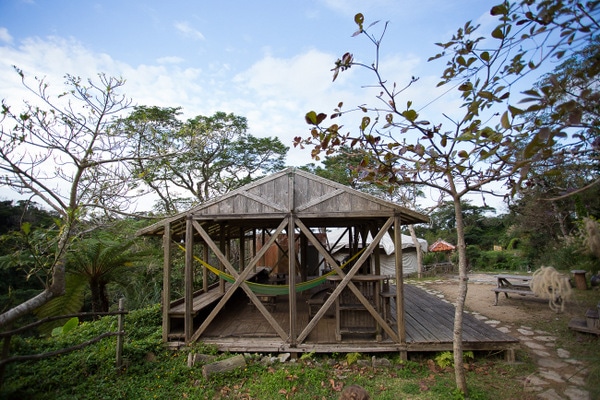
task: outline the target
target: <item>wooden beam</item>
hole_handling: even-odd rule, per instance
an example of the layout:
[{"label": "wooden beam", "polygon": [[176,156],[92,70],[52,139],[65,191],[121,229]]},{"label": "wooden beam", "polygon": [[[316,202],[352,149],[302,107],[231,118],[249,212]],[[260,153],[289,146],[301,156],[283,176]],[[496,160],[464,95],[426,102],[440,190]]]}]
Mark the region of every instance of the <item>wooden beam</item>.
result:
[{"label": "wooden beam", "polygon": [[345,191],[341,189],[338,189],[326,194],[319,197],[317,197],[303,205],[296,210],[297,212],[301,212],[303,210],[307,209],[323,202],[324,201],[337,196],[341,194],[345,193]]},{"label": "wooden beam", "polygon": [[272,202],[268,199],[260,197],[254,194],[247,191],[241,191],[240,194],[241,195],[257,202],[278,211],[282,212],[286,212],[287,210],[283,207],[277,204]]},{"label": "wooden beam", "polygon": [[[226,304],[236,290],[240,287],[245,291],[249,298],[272,326],[282,339],[287,340],[287,334],[276,321],[262,303],[246,284],[245,281],[252,271],[252,268],[248,268],[239,275],[235,269],[213,241],[211,239],[208,233],[204,230],[200,224],[194,221],[194,226],[197,231],[211,248],[217,257],[228,271],[237,280],[228,289],[217,305],[198,329],[192,336],[190,341],[196,341],[202,334]],[[266,251],[275,241],[279,235],[287,225],[287,220],[283,220],[277,229],[276,234],[272,236],[268,243],[261,249],[253,261],[255,263],[262,255],[262,251]]]},{"label": "wooden beam", "polygon": [[168,334],[170,331],[170,323],[169,312],[171,300],[170,301],[171,293],[171,271],[172,265],[171,242],[171,231],[170,223],[167,221],[163,235],[163,279],[162,302],[162,336],[163,342],[168,342]]}]

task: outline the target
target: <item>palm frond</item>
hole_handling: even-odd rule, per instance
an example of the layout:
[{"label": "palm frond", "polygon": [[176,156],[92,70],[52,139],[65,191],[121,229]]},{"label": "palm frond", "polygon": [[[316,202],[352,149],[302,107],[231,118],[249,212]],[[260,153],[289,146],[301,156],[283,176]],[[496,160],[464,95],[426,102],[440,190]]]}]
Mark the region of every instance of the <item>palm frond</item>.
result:
[{"label": "palm frond", "polygon": [[[36,316],[41,319],[47,317],[64,315],[79,312],[84,304],[84,295],[87,284],[87,280],[83,276],[74,274],[67,274],[66,279],[66,291],[64,295],[53,299],[35,311]],[[63,325],[66,321],[59,320],[42,325],[39,330],[41,334],[49,335],[55,327]]]}]

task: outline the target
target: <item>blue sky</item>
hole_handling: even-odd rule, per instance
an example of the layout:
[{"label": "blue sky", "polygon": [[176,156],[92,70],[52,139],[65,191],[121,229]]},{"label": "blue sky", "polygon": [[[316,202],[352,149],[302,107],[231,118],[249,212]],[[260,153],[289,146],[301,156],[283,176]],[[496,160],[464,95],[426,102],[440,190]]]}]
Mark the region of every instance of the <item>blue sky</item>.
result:
[{"label": "blue sky", "polygon": [[[59,93],[65,73],[90,79],[100,72],[126,78],[125,93],[138,105],[183,107],[184,116],[211,115],[217,111],[231,112],[248,118],[251,134],[258,136],[277,136],[291,148],[294,136],[304,136],[309,132],[303,116],[310,110],[329,112],[342,100],[348,107],[373,101],[372,93],[360,86],[373,83],[354,68],[332,82],[331,69],[335,60],[347,51],[354,53],[356,59],[370,63],[373,59],[373,49],[363,37],[350,37],[356,28],[352,17],[362,11],[368,23],[378,20],[390,22],[384,41],[382,67],[386,76],[402,85],[413,76],[420,77],[419,82],[405,94],[418,106],[428,104],[442,93],[435,86],[444,67],[443,60],[428,64],[427,59],[439,50],[433,43],[445,41],[468,20],[486,25],[493,22],[488,11],[497,1],[469,0],[336,0],[170,1],[0,0],[0,96],[10,104],[18,104],[25,96],[19,78],[11,68],[14,64],[28,75],[44,76]],[[424,110],[434,121],[457,106],[459,100],[445,95]],[[309,151],[292,148],[287,159],[289,165],[303,165],[312,162]]]}]

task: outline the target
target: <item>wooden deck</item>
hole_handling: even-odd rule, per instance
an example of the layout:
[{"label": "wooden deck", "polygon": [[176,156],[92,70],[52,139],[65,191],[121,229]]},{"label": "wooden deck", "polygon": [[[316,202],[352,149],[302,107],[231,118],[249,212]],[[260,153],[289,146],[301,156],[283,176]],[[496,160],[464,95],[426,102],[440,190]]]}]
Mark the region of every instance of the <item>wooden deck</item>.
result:
[{"label": "wooden deck", "polygon": [[[335,322],[333,308],[321,319],[314,329],[302,343],[294,345],[282,340],[258,309],[248,302],[246,295],[240,289],[230,300],[225,308],[211,324],[201,337],[200,341],[217,346],[220,351],[243,352],[318,352],[322,353],[343,352],[390,352],[403,351],[410,352],[451,351],[453,346],[453,332],[454,306],[412,285],[405,285],[405,307],[406,345],[401,345],[392,341],[384,335],[381,341],[377,341],[373,335],[345,335],[341,341],[335,339]],[[463,321],[463,350],[510,351],[518,347],[518,340],[478,320],[469,314],[465,314]],[[272,315],[284,330],[289,331],[288,296],[278,296]],[[307,326],[309,319],[307,300],[309,294],[297,294],[297,334]],[[174,330],[169,336],[169,340],[176,343],[182,339],[182,328],[179,332],[176,324],[172,324]],[[204,314],[200,312],[194,323],[200,324]],[[394,306],[390,315],[396,315]],[[212,296],[210,292],[205,296]]]}]

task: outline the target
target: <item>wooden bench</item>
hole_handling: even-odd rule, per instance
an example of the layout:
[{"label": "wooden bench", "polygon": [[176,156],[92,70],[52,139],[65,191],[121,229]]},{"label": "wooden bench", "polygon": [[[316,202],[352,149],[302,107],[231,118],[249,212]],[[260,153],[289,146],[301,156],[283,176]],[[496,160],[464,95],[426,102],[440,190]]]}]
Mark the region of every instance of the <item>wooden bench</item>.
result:
[{"label": "wooden bench", "polygon": [[533,276],[519,275],[497,275],[497,287],[492,290],[495,292],[495,301],[494,305],[498,305],[498,297],[500,293],[504,293],[507,299],[509,298],[508,294],[517,294],[521,296],[536,296],[529,286]]}]

